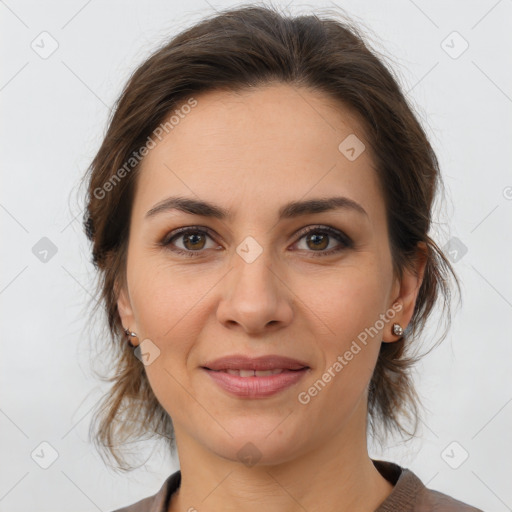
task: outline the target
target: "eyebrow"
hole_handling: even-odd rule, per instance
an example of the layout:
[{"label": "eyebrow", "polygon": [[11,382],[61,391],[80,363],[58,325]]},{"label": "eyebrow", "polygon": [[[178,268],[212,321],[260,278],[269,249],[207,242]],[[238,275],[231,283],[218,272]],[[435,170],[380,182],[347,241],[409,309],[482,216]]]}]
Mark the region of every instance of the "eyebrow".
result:
[{"label": "eyebrow", "polygon": [[[339,196],[325,198],[319,198],[302,201],[293,201],[286,204],[279,209],[278,216],[279,220],[295,218],[303,215],[319,213],[340,209],[351,210],[368,217],[366,210],[357,202],[347,197]],[[178,210],[189,214],[216,218],[222,220],[231,219],[233,215],[230,211],[212,203],[206,201],[184,197],[176,196],[172,196],[161,201],[154,206],[146,213],[145,218],[150,218],[155,216],[160,213],[174,210]]]}]

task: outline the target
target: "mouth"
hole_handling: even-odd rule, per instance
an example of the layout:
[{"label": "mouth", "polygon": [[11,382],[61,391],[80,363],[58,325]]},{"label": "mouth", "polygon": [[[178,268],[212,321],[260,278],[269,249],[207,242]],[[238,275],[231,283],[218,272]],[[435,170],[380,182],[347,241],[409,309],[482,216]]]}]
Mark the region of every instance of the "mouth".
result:
[{"label": "mouth", "polygon": [[264,377],[268,376],[281,374],[284,372],[300,372],[298,371],[309,369],[308,366],[296,369],[281,368],[268,370],[227,369],[215,370],[207,367],[203,367],[204,369],[216,372],[221,372],[226,373],[230,375],[235,375],[243,378],[252,377]]},{"label": "mouth", "polygon": [[216,384],[221,391],[240,398],[265,398],[284,391],[297,384],[311,369],[306,362],[279,355],[269,355],[257,357],[250,357],[240,354],[224,356],[212,361],[205,362],[201,367],[202,371],[209,376],[210,381]]},{"label": "mouth", "polygon": [[[233,370],[237,372],[242,372],[242,377],[244,371],[258,372],[269,371],[275,371],[277,372],[289,370],[301,370],[305,368],[310,368],[307,362],[279,355],[269,355],[257,357],[251,357],[241,354],[236,354],[221,357],[211,361],[205,361],[202,366],[203,368],[214,371],[226,371]],[[244,376],[253,376],[253,374],[247,374]]]}]

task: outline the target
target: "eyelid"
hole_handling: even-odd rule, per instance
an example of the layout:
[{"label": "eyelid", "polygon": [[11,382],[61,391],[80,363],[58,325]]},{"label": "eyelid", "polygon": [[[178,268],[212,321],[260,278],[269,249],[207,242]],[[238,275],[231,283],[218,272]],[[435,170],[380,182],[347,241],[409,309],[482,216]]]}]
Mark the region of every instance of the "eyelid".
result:
[{"label": "eyelid", "polygon": [[[328,225],[317,224],[304,227],[293,234],[291,238],[297,238],[293,245],[297,244],[305,236],[311,232],[323,232],[337,240],[344,246],[340,248],[331,249],[327,251],[306,251],[314,256],[327,256],[332,254],[336,254],[342,251],[353,247],[354,244],[351,238],[342,231]],[[171,240],[177,238],[181,235],[190,232],[203,232],[216,242],[215,233],[209,228],[205,226],[193,225],[175,229],[165,235],[159,245],[172,251],[179,254],[185,254],[189,256],[201,255],[205,250],[200,250],[194,251],[181,249],[176,247],[169,249],[171,245]]]},{"label": "eyelid", "polygon": [[303,228],[294,234],[293,237],[299,237],[297,241],[298,241],[306,235],[312,232],[318,231],[327,233],[331,236],[336,238],[346,245],[347,247],[353,245],[353,242],[350,237],[340,230],[332,227],[328,225],[323,225],[319,224],[317,225],[313,225],[307,226]]},{"label": "eyelid", "polygon": [[193,231],[204,232],[214,239],[214,235],[215,237],[213,230],[205,226],[193,225],[185,226],[171,231],[166,234],[162,240],[162,244],[168,243],[174,238],[181,234],[189,231]]}]

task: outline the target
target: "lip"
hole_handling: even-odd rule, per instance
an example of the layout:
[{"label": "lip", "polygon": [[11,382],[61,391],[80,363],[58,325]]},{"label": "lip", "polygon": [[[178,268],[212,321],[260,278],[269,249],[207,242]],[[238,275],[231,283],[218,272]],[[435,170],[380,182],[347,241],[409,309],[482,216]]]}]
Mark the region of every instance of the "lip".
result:
[{"label": "lip", "polygon": [[263,398],[271,396],[284,390],[292,386],[302,379],[310,369],[306,368],[298,370],[283,370],[281,373],[267,376],[258,376],[242,377],[238,375],[233,375],[221,370],[217,371],[204,368],[202,370],[207,373],[214,382],[221,388],[231,394],[239,397],[250,398]]},{"label": "lip", "polygon": [[[235,396],[247,398],[265,398],[285,390],[300,381],[311,368],[305,362],[283,356],[273,355],[252,358],[241,355],[234,355],[220,358],[204,364],[202,368],[220,388]],[[281,369],[281,373],[271,375],[242,377],[238,375],[229,373],[225,370],[252,370],[257,371],[276,370]]]},{"label": "lip", "polygon": [[306,362],[279,355],[270,355],[253,358],[242,355],[225,356],[205,363],[201,367],[211,370],[217,371],[230,369],[235,370],[239,369],[244,370],[256,370],[260,371],[277,369],[292,370],[299,370],[303,368],[310,368]]}]

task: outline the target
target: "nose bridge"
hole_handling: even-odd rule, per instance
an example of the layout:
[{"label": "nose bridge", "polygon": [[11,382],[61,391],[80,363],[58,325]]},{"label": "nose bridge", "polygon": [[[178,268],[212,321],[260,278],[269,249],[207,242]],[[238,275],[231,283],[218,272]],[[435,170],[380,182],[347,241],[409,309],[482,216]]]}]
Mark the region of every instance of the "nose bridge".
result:
[{"label": "nose bridge", "polygon": [[284,290],[273,264],[272,259],[273,250],[259,243],[254,237],[248,236],[236,248],[236,252],[233,256],[232,270],[226,283],[226,289],[218,312],[219,320],[225,323],[235,322],[243,327],[248,331],[257,331],[272,323],[287,323],[291,318],[291,309]]},{"label": "nose bridge", "polygon": [[277,279],[271,268],[272,262],[271,248],[262,246],[254,237],[250,236],[244,239],[236,248],[236,253],[233,257],[233,264],[234,270],[231,277],[232,282],[230,287],[233,297],[235,294],[238,300],[254,299],[260,302],[263,300],[270,303],[278,292],[275,281],[273,280]]}]

